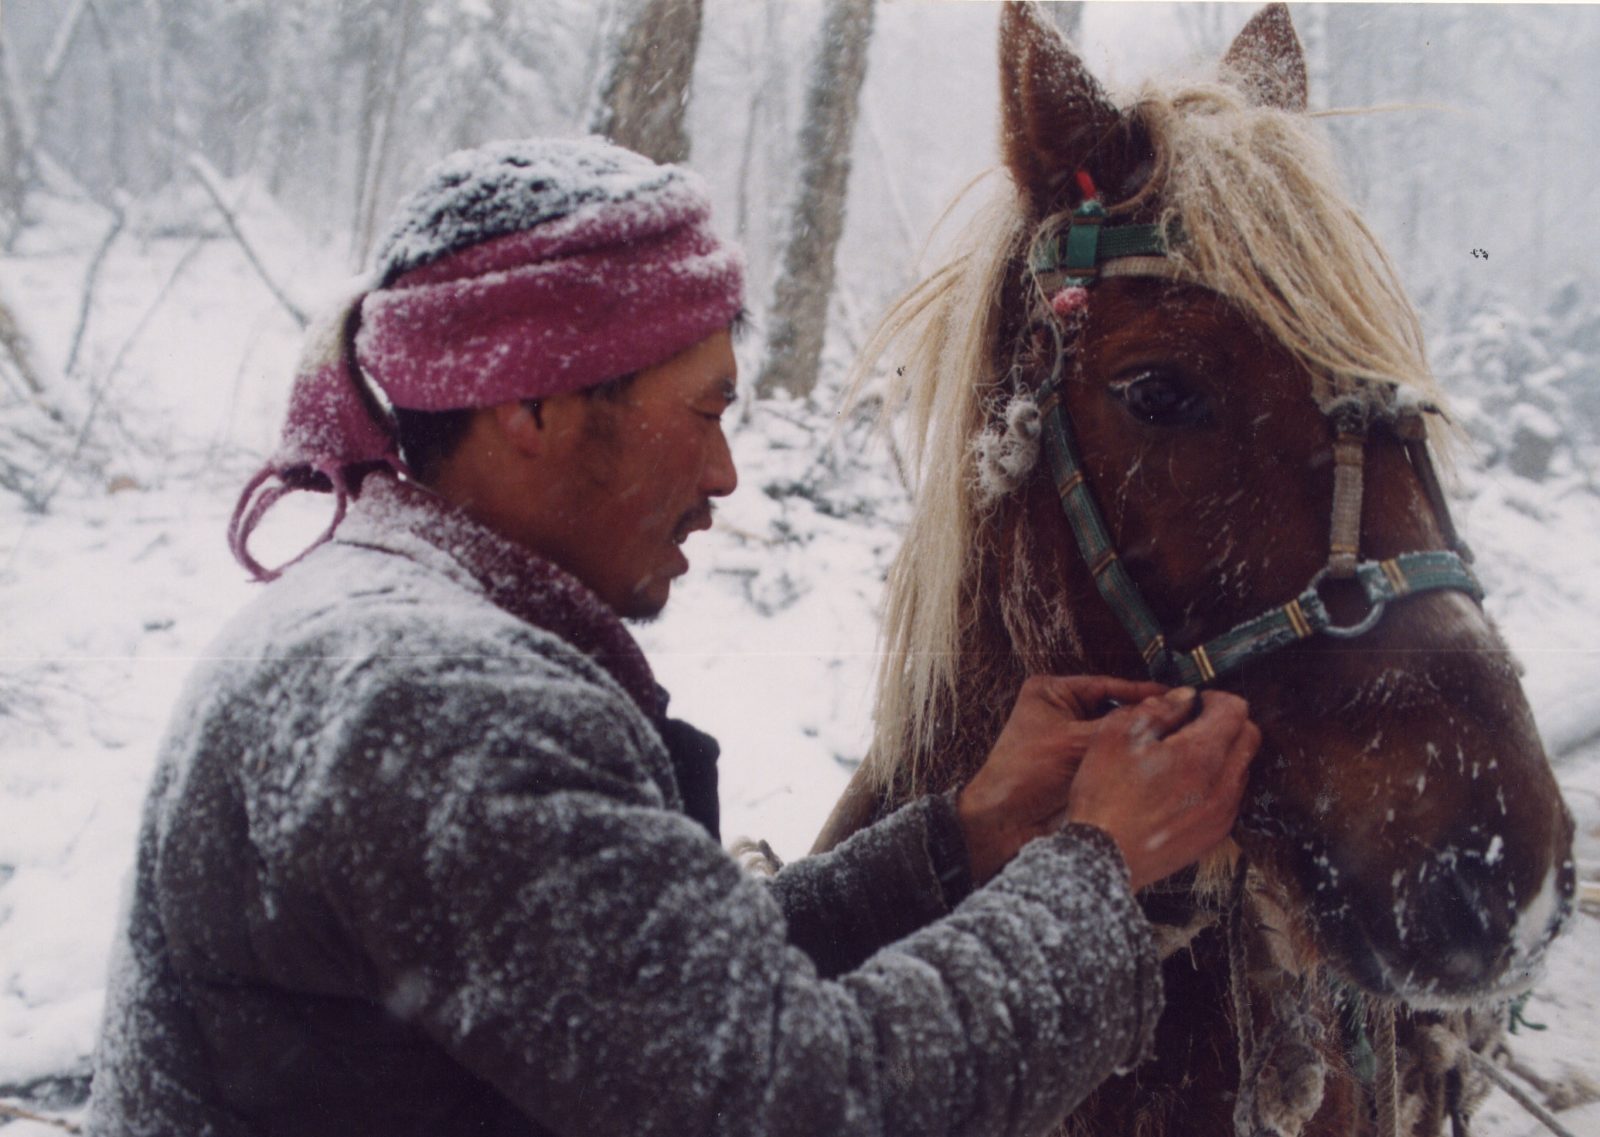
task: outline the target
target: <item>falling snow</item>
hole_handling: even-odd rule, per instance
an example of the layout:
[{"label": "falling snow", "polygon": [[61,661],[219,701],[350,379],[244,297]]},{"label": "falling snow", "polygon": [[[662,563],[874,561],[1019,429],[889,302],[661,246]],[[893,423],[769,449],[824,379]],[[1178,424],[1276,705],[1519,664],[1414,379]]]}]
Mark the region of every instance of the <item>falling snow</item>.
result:
[{"label": "falling snow", "polygon": [[[156,233],[113,254],[87,351],[105,361],[127,345],[122,375],[104,396],[118,407],[120,449],[102,481],[65,484],[50,513],[38,516],[0,494],[0,596],[4,597],[6,655],[0,661],[0,1093],[83,1075],[97,1027],[117,913],[158,740],[197,655],[252,593],[220,538],[237,489],[271,445],[298,343],[295,332],[231,245],[209,243],[140,336],[133,337],[157,288],[186,252],[185,243]],[[879,452],[858,463],[826,448],[833,417],[785,402],[753,403],[733,432],[744,488],[685,549],[693,565],[665,618],[640,633],[677,710],[722,739],[725,835],[766,837],[786,859],[802,855],[865,747],[879,587],[903,508],[891,459]],[[1600,868],[1600,576],[1600,503],[1592,471],[1599,317],[1582,298],[1557,312],[1499,303],[1439,321],[1433,352],[1464,438],[1453,499],[1497,619],[1518,656],[1537,719],[1578,824],[1577,873],[1593,897]],[[1510,1041],[1518,1060],[1554,1083],[1600,1085],[1600,912],[1591,899],[1553,951],[1524,1015],[1547,1030],[1521,1030]],[[43,203],[32,233],[2,261],[4,293],[52,366],[64,360],[85,267],[103,229],[103,218],[81,206]],[[990,156],[977,139],[990,111],[974,98],[954,130],[971,160],[948,179],[910,179],[919,226]],[[915,242],[902,225],[862,211],[845,235],[845,267],[890,260]],[[277,252],[305,293],[335,290],[345,268],[290,231]],[[288,503],[261,536],[290,550],[326,521],[316,501]],[[1498,1094],[1476,1119],[1477,1137],[1530,1137],[1541,1130]],[[950,74],[932,69],[881,95],[879,114],[903,110]],[[1600,1106],[1567,1109],[1562,1118],[1578,1134],[1600,1134]],[[894,162],[863,165],[871,194],[889,201]],[[1542,933],[1550,897],[1518,930],[1529,941]],[[896,283],[860,272],[862,294],[878,298]],[[55,1131],[26,1123],[8,1126],[8,1137],[42,1137]],[[404,227],[391,238],[397,264],[412,256]],[[906,18],[915,5],[888,5],[883,26]],[[282,232],[280,219],[264,210],[255,231]],[[420,994],[401,982],[392,996],[401,1009]],[[1502,856],[1502,837],[1487,834],[1485,861]],[[1568,171],[1550,180],[1583,187],[1594,179]],[[618,171],[615,192],[628,193],[628,171]]]}]

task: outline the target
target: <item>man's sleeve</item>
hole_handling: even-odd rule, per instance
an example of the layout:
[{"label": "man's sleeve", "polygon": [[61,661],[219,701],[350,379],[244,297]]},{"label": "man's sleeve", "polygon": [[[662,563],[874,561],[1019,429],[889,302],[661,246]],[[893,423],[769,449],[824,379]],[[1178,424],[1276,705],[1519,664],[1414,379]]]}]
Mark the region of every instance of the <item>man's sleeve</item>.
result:
[{"label": "man's sleeve", "polygon": [[553,1132],[652,1134],[1025,1134],[1051,1124],[1104,1076],[1142,1055],[1159,1005],[1159,980],[1148,932],[1111,843],[1088,830],[1034,842],[998,877],[944,918],[882,951],[838,981],[822,980],[805,953],[788,944],[785,918],[766,885],[745,874],[699,826],[663,803],[656,766],[666,762],[643,720],[616,690],[540,661],[433,658],[354,696],[335,749],[318,757],[316,805],[298,795],[293,823],[319,874],[318,887],[366,977],[369,997],[415,1023],[452,1056]]},{"label": "man's sleeve", "polygon": [[971,891],[972,881],[964,838],[952,798],[943,795],[920,798],[854,835],[829,852],[807,857],[783,867],[769,885],[787,920],[790,942],[806,952],[822,976],[833,977],[858,966],[876,951],[946,914]]}]

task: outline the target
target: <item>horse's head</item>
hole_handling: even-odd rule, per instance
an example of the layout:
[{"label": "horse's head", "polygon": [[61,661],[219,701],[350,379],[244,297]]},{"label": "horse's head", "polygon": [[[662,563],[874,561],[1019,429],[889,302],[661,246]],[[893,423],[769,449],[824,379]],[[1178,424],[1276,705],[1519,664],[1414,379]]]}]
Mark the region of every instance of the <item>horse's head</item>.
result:
[{"label": "horse's head", "polygon": [[[1415,315],[1380,248],[1338,191],[1323,149],[1307,124],[1305,60],[1285,9],[1269,8],[1251,22],[1225,57],[1220,81],[1173,91],[1150,87],[1119,108],[1029,5],[1007,4],[1001,28],[1003,148],[1019,197],[959,270],[992,290],[971,331],[984,358],[976,394],[923,410],[928,450],[964,434],[979,476],[928,475],[965,503],[972,556],[941,584],[937,562],[950,563],[947,516],[912,532],[891,603],[891,643],[916,653],[1002,624],[1019,672],[1074,668],[1143,675],[1146,659],[1204,682],[1242,624],[1252,646],[1214,681],[1247,697],[1264,735],[1237,841],[1304,903],[1306,940],[1362,987],[1417,1003],[1478,999],[1524,986],[1572,903],[1571,827],[1507,651],[1479,606],[1419,437],[1434,392]],[[1082,506],[1056,451],[1021,475],[1042,411],[1047,444],[1056,403],[1120,568],[1106,589],[1106,560],[1063,520]],[[907,704],[930,706],[929,733],[956,716],[963,680],[920,676],[932,698],[915,696],[916,664],[901,660]],[[937,627],[940,592],[952,600],[996,591],[1001,599]],[[963,359],[950,314],[935,320],[935,369]],[[1136,592],[1161,642],[1128,627],[1126,591]],[[1001,653],[967,636],[964,667]],[[1084,253],[1085,229],[1099,225],[1100,253]],[[1097,261],[1119,240],[1131,257]],[[1330,635],[1372,622],[1361,635]]]},{"label": "horse's head", "polygon": [[[1224,59],[1221,83],[1166,96],[1150,91],[1125,110],[1110,101],[1060,39],[1024,5],[1009,4],[1002,22],[1004,153],[1030,219],[1032,260],[1006,291],[1021,391],[1055,370],[1063,414],[1115,551],[1175,658],[1183,659],[1266,614],[1284,612],[1287,646],[1250,655],[1219,682],[1248,696],[1265,738],[1238,841],[1302,895],[1316,943],[1363,987],[1417,1001],[1471,998],[1524,983],[1571,904],[1571,828],[1508,653],[1478,605],[1464,564],[1450,556],[1425,562],[1446,572],[1445,586],[1385,602],[1360,585],[1352,567],[1421,564],[1407,554],[1452,550],[1453,534],[1416,429],[1433,393],[1414,315],[1377,244],[1335,190],[1321,151],[1305,127],[1306,68],[1286,10],[1271,7],[1251,21]],[[1085,220],[1137,242],[1153,233],[1161,254],[1090,262],[1080,277],[1040,271],[1039,239]],[[1066,572],[1086,614],[1078,635],[1090,664],[1129,670],[1130,635],[1077,557]],[[1065,538],[1055,486],[1041,462],[1018,520]],[[1346,638],[1298,624],[1284,609],[1310,588],[1333,632],[1378,618],[1367,632]],[[1354,468],[1357,488],[1334,492],[1339,464]],[[1083,205],[1088,195],[1102,197],[1107,216]],[[1348,544],[1341,571],[1329,551]]]}]

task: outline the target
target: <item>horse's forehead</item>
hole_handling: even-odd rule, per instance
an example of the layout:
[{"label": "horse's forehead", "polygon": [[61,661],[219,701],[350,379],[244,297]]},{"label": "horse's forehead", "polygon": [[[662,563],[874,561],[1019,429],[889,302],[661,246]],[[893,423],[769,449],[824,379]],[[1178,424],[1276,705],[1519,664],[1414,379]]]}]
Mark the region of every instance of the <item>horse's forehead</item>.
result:
[{"label": "horse's forehead", "polygon": [[1097,284],[1090,302],[1089,322],[1081,342],[1089,358],[1108,361],[1124,361],[1146,354],[1177,359],[1208,371],[1236,369],[1249,366],[1253,373],[1266,364],[1299,382],[1306,379],[1288,351],[1274,341],[1223,296],[1199,286],[1156,280],[1119,278]]}]

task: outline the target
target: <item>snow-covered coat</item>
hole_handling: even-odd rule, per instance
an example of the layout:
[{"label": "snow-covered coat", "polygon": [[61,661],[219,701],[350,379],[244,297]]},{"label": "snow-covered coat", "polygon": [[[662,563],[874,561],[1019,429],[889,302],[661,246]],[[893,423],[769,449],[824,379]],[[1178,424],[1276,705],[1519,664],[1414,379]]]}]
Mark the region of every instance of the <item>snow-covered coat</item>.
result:
[{"label": "snow-covered coat", "polygon": [[1159,981],[1149,935],[1112,842],[1086,826],[1031,843],[1000,876],[947,911],[955,820],[948,800],[916,802],[828,855],[794,863],[769,882],[747,875],[685,808],[679,781],[704,776],[712,752],[692,728],[666,725],[663,699],[627,630],[577,582],[436,503],[424,490],[374,478],[335,539],[270,587],[225,632],[189,686],[168,736],[145,813],[125,934],[115,957],[88,1124],[96,1137],[359,1134],[1018,1134],[1039,1132],[1107,1074],[1143,1054],[1159,1008]]}]

